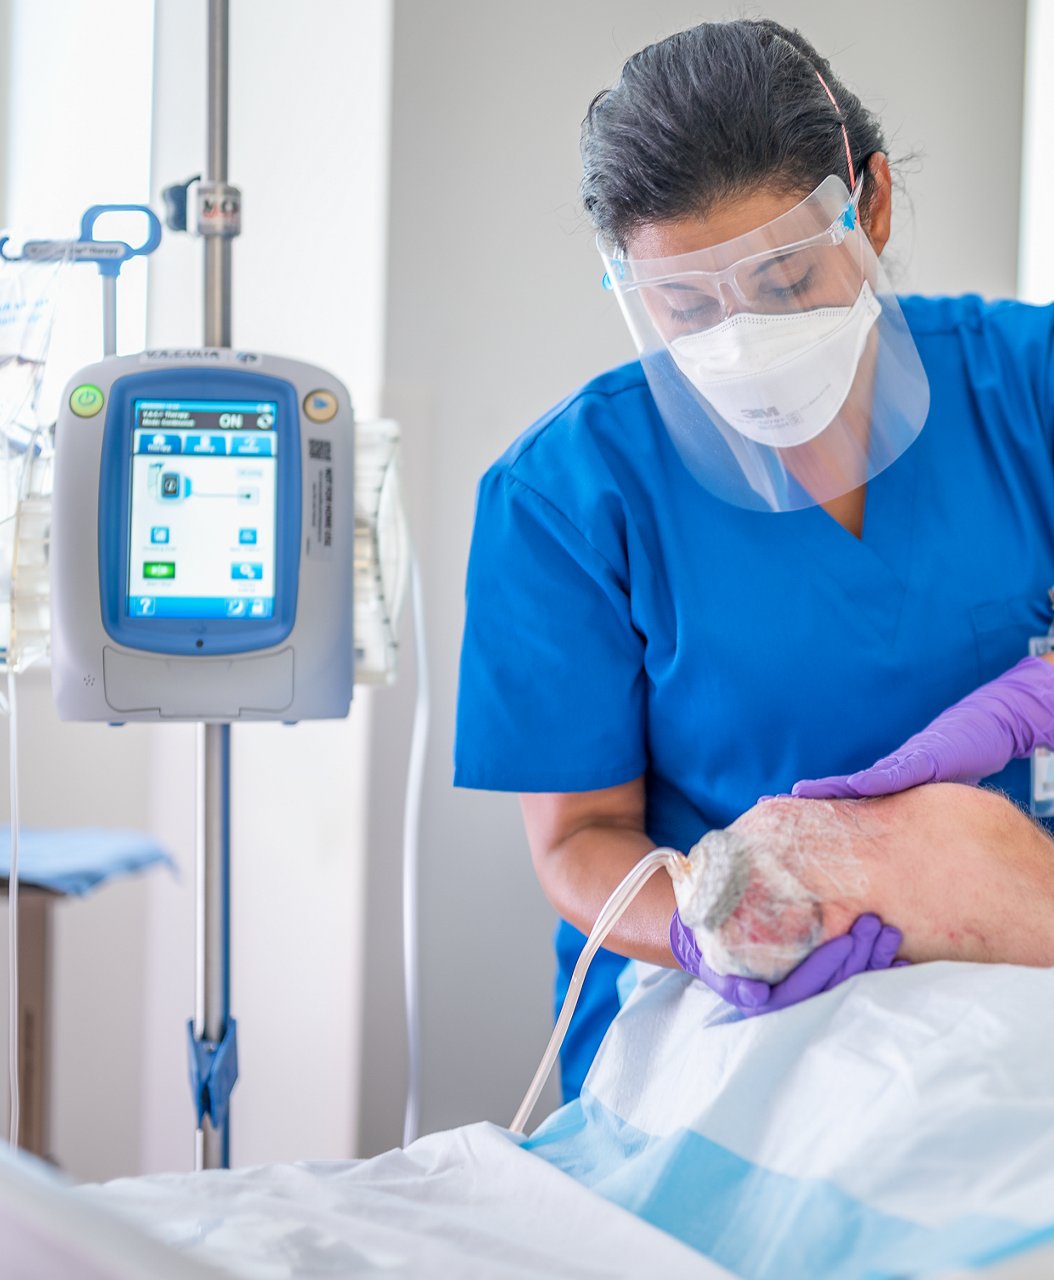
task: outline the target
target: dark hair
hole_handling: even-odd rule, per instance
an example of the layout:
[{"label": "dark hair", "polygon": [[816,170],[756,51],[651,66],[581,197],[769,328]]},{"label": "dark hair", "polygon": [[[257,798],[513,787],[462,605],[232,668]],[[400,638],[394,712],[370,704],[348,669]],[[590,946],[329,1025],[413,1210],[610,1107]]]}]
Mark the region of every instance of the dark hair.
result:
[{"label": "dark hair", "polygon": [[[806,195],[832,172],[849,181],[842,124],[847,132],[855,173],[865,173],[860,209],[865,220],[874,180],[865,163],[886,145],[877,118],[835,76],[828,63],[800,33],[767,19],[704,23],[641,50],[625,63],[617,85],[594,98],[582,126],[583,202],[596,227],[615,245],[624,246],[628,236],[642,224],[706,214],[717,202],[759,188]],[[838,105],[831,101],[816,75],[819,71]]]}]

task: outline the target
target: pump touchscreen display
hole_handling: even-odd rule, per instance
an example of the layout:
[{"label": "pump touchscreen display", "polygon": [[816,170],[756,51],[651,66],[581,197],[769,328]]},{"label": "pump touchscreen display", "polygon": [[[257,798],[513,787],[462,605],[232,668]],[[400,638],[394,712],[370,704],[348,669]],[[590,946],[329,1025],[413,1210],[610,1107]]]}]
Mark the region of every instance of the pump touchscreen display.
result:
[{"label": "pump touchscreen display", "polygon": [[266,619],[274,616],[276,553],[277,403],[216,400],[137,400],[133,406],[129,556],[127,578],[127,614],[136,618]]}]

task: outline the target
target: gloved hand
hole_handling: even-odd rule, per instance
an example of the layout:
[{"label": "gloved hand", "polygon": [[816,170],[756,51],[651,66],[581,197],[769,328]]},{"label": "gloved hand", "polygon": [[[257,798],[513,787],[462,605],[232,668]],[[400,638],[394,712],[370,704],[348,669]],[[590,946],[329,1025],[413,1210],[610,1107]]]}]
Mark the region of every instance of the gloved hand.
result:
[{"label": "gloved hand", "polygon": [[941,713],[922,731],[908,739],[900,749],[866,769],[850,774],[796,782],[790,794],[804,798],[862,798],[894,793],[928,782],[960,782],[973,784],[1003,769],[1011,760],[1028,756],[1037,746],[1054,747],[1054,665],[1031,655]]},{"label": "gloved hand", "polygon": [[877,916],[869,914],[859,916],[848,933],[830,940],[816,949],[783,980],[771,986],[763,981],[731,975],[718,975],[706,965],[692,931],[683,923],[676,908],[671,919],[670,936],[672,952],[681,968],[704,983],[748,1017],[778,1010],[830,989],[858,973],[901,966],[909,962],[894,960],[902,939],[900,931],[892,926],[884,926]]}]

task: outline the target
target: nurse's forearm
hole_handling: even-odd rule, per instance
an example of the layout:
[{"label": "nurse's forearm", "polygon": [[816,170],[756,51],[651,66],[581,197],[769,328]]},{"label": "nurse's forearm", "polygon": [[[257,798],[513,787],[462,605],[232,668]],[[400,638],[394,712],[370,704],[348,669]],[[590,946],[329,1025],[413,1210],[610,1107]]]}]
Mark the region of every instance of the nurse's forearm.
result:
[{"label": "nurse's forearm", "polygon": [[[541,884],[549,899],[562,917],[587,935],[609,896],[632,867],[657,846],[645,833],[598,827],[583,829],[549,854],[554,863],[551,875]],[[667,967],[676,967],[669,943],[670,918],[676,905],[670,877],[659,870],[648,881],[604,942],[606,948],[620,954]]]},{"label": "nurse's forearm", "polygon": [[[520,797],[535,870],[544,893],[559,914],[587,935],[609,896],[628,872],[657,845],[643,830],[644,810],[643,779],[597,792],[569,794],[527,794]],[[607,939],[604,946],[620,954],[669,967],[676,966],[669,945],[669,924],[675,903],[671,882],[666,874],[657,873],[651,877]]]}]

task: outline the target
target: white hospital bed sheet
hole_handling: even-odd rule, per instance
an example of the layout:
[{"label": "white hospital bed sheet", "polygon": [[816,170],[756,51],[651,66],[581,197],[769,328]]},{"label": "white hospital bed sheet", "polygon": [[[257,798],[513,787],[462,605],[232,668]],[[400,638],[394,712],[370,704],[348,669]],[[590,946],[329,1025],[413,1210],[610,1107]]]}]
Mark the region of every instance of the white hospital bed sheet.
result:
[{"label": "white hospital bed sheet", "polygon": [[673,972],[647,974],[609,1031],[579,1100],[552,1115],[522,1147],[501,1129],[483,1123],[436,1135],[371,1160],[125,1180],[79,1193],[88,1200],[117,1209],[190,1257],[220,1264],[240,1277],[419,1275],[450,1277],[736,1276],[751,1280],[899,1280],[909,1276],[983,1275],[1049,1278],[1054,1228],[1054,970],[938,963],[860,976],[825,995],[765,1018],[743,1020],[700,984]]},{"label": "white hospital bed sheet", "polygon": [[225,1273],[161,1245],[131,1224],[76,1195],[69,1185],[48,1166],[0,1143],[0,1277],[4,1280],[158,1280],[224,1280]]},{"label": "white hospital bed sheet", "polygon": [[376,1277],[421,1276],[491,1280],[535,1280],[539,1277],[592,1280],[664,1274],[701,1280],[725,1280],[729,1273],[667,1234],[600,1197],[516,1145],[503,1129],[481,1123],[423,1138],[404,1151],[395,1150],[369,1160],[270,1166],[241,1170],[127,1179],[77,1190],[78,1197],[116,1211],[185,1254],[219,1266],[237,1276],[271,1280],[288,1277]]},{"label": "white hospital bed sheet", "polygon": [[764,1017],[744,1020],[699,983],[672,971],[647,974],[612,1026],[585,1083],[582,1098],[557,1112],[534,1133],[526,1146],[598,1193],[694,1246],[707,1257],[748,1280],[872,1280],[962,1272],[978,1274],[1054,1242],[1054,971],[1010,966],[938,963],[862,975],[813,1000]]}]

